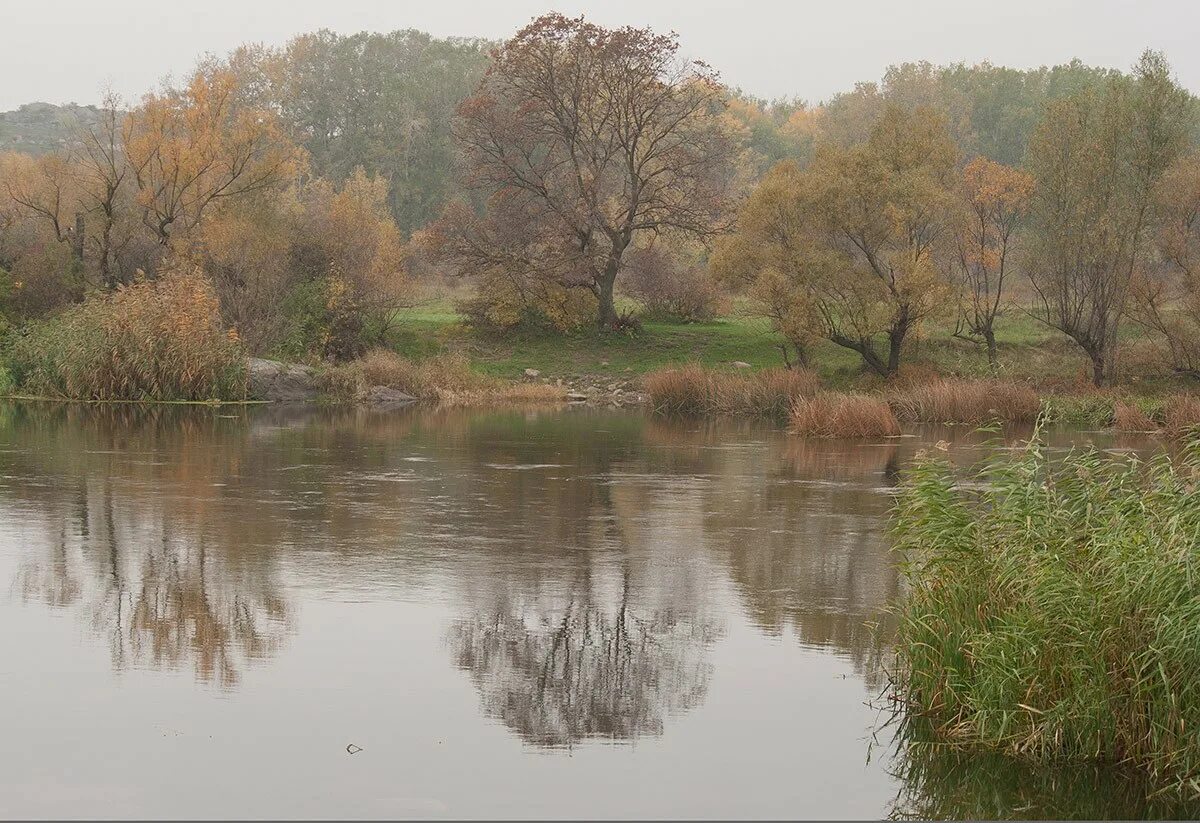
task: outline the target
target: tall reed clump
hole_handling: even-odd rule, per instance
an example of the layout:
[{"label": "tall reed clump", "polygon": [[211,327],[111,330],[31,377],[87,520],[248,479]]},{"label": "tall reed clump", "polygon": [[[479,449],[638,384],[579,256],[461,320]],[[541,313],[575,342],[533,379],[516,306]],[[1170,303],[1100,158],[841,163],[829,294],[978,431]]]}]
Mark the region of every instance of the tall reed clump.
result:
[{"label": "tall reed clump", "polygon": [[1195,434],[1200,425],[1200,397],[1186,394],[1179,394],[1171,397],[1163,404],[1162,413],[1165,429],[1170,436],[1177,437],[1182,437]]},{"label": "tall reed clump", "polygon": [[920,456],[902,482],[893,520],[894,537],[910,592],[898,607],[896,690],[911,717],[932,727],[940,743],[1019,754],[1045,761],[1061,759],[1118,762],[1142,768],[1153,777],[1200,795],[1200,541],[1200,446],[1194,441],[1175,459],[1163,453],[1148,462],[1088,450],[1051,462],[1036,434],[1023,450],[995,459],[964,484],[943,460]]},{"label": "tall reed clump", "polygon": [[805,370],[773,369],[745,372],[727,372],[693,364],[680,367],[665,368],[649,373],[644,379],[644,387],[655,410],[664,413],[695,415],[725,415],[744,414],[786,419],[796,400],[816,394],[818,382],[815,373]]},{"label": "tall reed clump", "polygon": [[1159,426],[1154,416],[1155,410],[1147,405],[1136,400],[1117,400],[1113,402],[1112,421],[1113,428],[1120,432],[1139,433],[1155,432],[1159,430]]},{"label": "tall reed clump", "polygon": [[811,397],[798,399],[791,409],[790,430],[797,435],[833,438],[866,438],[896,436],[901,433],[899,423],[887,402],[880,398],[868,395],[822,392]]},{"label": "tall reed clump", "polygon": [[995,379],[972,380],[947,377],[916,385],[889,393],[888,400],[898,419],[910,422],[948,423],[976,425],[994,421],[1011,422],[1033,422],[1038,416],[1041,404],[1037,392],[1027,384]]},{"label": "tall reed clump", "polygon": [[236,334],[222,327],[217,299],[209,281],[199,272],[170,271],[153,280],[144,280],[108,294],[97,294],[34,327],[12,345],[12,373],[21,393],[81,400],[154,400],[177,401],[245,399],[248,361]]}]

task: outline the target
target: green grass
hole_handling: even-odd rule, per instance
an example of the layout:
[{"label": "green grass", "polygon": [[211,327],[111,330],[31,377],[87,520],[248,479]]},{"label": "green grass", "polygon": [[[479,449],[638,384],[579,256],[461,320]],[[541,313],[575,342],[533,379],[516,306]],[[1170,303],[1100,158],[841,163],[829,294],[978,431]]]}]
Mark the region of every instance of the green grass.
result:
[{"label": "green grass", "polygon": [[906,471],[895,510],[894,533],[909,591],[898,608],[896,696],[912,717],[932,727],[941,745],[1016,754],[1039,762],[1090,761],[1120,763],[1144,770],[1158,783],[1200,797],[1200,519],[1200,446],[1194,443],[1173,459],[1164,452],[1148,462],[1085,450],[1051,462],[1035,435],[1026,448],[988,463],[964,483],[944,460],[923,457]]},{"label": "green grass", "polygon": [[[450,299],[443,298],[397,313],[391,346],[402,355],[419,359],[450,350],[467,351],[478,370],[499,377],[515,379],[528,367],[552,376],[643,374],[666,366],[691,363],[718,368],[739,360],[759,369],[784,366],[780,345],[783,341],[766,320],[750,315],[745,306],[736,304],[732,315],[692,325],[649,320],[637,335],[605,334],[589,330],[563,335],[519,331],[502,337],[477,334],[464,326]],[[999,325],[1000,376],[1028,379],[1084,377],[1087,361],[1065,338],[1024,315],[1015,315]],[[946,375],[987,376],[991,373],[982,347],[952,337],[953,327],[931,324],[911,350],[909,366]],[[861,360],[856,353],[822,340],[811,348],[812,365],[826,385],[837,388],[855,385],[862,376]]]}]

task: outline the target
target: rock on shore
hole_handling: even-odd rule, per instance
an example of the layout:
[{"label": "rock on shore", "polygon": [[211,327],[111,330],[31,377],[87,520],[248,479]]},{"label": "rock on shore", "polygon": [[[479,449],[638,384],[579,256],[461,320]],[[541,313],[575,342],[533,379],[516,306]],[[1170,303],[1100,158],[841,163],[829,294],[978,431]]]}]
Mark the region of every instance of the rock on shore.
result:
[{"label": "rock on shore", "polygon": [[[248,362],[249,395],[252,399],[283,403],[297,403],[314,402],[321,397],[316,371],[311,367],[252,357]],[[374,386],[367,390],[361,401],[365,405],[386,406],[400,406],[416,402],[416,398],[397,390],[381,386]]]}]

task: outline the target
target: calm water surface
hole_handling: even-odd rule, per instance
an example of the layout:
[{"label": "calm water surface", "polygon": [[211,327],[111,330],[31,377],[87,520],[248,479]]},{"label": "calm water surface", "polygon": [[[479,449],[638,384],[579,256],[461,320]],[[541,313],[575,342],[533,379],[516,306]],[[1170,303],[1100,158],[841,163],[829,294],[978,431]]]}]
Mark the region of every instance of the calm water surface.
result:
[{"label": "calm water surface", "polygon": [[692,816],[875,817],[893,815],[1137,816],[1196,812],[1151,804],[1136,781],[1093,770],[1032,771],[1001,761],[910,754],[895,744],[871,703],[885,684],[890,603],[903,592],[883,531],[896,473],[917,449],[944,437],[954,458],[969,462],[985,453],[981,436],[960,431],[865,444],[802,441],[761,426],[675,422],[583,409],[523,412],[228,410],[0,406],[0,812],[5,816],[387,816]]}]

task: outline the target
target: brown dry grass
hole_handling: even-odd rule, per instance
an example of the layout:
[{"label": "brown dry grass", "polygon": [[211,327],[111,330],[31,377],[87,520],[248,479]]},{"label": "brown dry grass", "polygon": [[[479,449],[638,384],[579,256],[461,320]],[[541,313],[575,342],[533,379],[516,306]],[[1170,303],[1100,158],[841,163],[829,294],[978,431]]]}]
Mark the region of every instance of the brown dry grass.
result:
[{"label": "brown dry grass", "polygon": [[1042,406],[1037,392],[1028,384],[994,379],[971,380],[955,378],[935,380],[891,392],[888,396],[889,403],[899,419],[910,422],[950,423],[975,425],[998,420],[1008,422],[1033,422],[1037,417]]},{"label": "brown dry grass", "polygon": [[694,365],[661,369],[645,376],[643,383],[653,408],[658,412],[681,414],[747,414],[786,418],[797,399],[813,396],[818,388],[818,380],[813,372],[805,370],[769,369],[745,373],[721,371]]},{"label": "brown dry grass", "polygon": [[886,401],[878,397],[861,394],[819,393],[809,398],[801,398],[794,405],[791,412],[791,431],[799,435],[832,438],[866,438],[896,436],[900,434],[899,422]]},{"label": "brown dry grass", "polygon": [[358,360],[325,370],[322,374],[322,391],[331,402],[342,403],[359,401],[371,387],[382,386],[404,392],[420,400],[444,406],[463,407],[502,404],[534,404],[564,402],[566,390],[558,386],[534,383],[511,384],[473,371],[467,358],[460,354],[448,354],[422,361],[412,361],[386,349],[374,349]]},{"label": "brown dry grass", "polygon": [[1164,403],[1163,408],[1164,427],[1168,434],[1174,437],[1181,437],[1195,432],[1200,426],[1200,397],[1189,394],[1179,394],[1171,397]]},{"label": "brown dry grass", "polygon": [[1113,426],[1116,430],[1124,432],[1139,433],[1157,431],[1159,426],[1148,411],[1135,403],[1116,400],[1113,405]]}]

